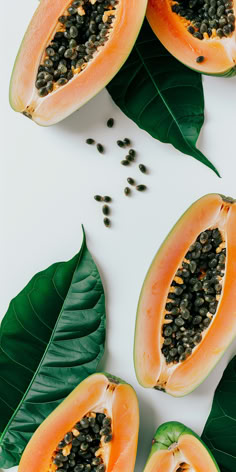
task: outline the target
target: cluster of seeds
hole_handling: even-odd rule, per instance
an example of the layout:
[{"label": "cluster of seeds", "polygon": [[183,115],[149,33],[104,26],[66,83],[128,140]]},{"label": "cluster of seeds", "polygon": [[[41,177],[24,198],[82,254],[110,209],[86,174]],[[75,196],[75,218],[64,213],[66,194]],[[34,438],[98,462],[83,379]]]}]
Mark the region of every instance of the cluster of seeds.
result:
[{"label": "cluster of seeds", "polygon": [[112,439],[111,419],[103,413],[93,413],[83,417],[80,422],[76,423],[71,431],[66,433],[63,439],[59,443],[55,452],[52,458],[52,462],[58,471],[59,472],[105,472],[106,468],[99,451],[103,443],[109,443]]},{"label": "cluster of seeds", "polygon": [[221,38],[229,36],[235,29],[235,17],[233,7],[233,2],[230,0],[180,0],[172,5],[172,11],[182,17],[189,21],[189,25],[187,28],[188,32],[198,39],[202,40],[203,38],[208,39],[212,37],[217,37]]},{"label": "cluster of seeds", "polygon": [[[135,181],[132,177],[128,177],[127,181],[129,185],[124,188],[124,192],[125,196],[130,196],[134,186],[137,191],[142,192],[147,189],[146,185],[142,184],[137,185]],[[126,156],[120,163],[124,166],[128,166],[135,161],[137,156],[137,152],[132,148],[130,148]],[[105,216],[103,221],[105,226],[108,227],[112,224],[108,217],[110,214],[110,207],[107,205],[103,205],[102,211]],[[130,138],[125,138],[123,139],[117,140],[116,144],[121,148],[130,147],[132,144]],[[95,195],[94,199],[99,202],[104,202],[108,203],[111,201],[111,197],[107,196]],[[108,128],[113,128],[115,121],[113,118],[109,118],[106,123]],[[143,164],[139,164],[139,168],[140,172],[146,174],[148,171],[147,167]],[[97,150],[102,154],[105,150],[104,146],[100,143],[97,143]],[[86,141],[87,145],[92,145],[96,144],[95,139],[89,137]]]},{"label": "cluster of seeds", "polygon": [[[137,154],[135,150],[134,149],[130,149],[128,152],[128,153],[125,157],[121,162],[122,165],[126,166],[130,165],[130,163],[134,162]],[[117,141],[117,145],[119,142],[122,143],[125,141]],[[120,146],[120,147],[124,147],[122,146],[124,145]]]},{"label": "cluster of seeds", "polygon": [[107,196],[95,195],[94,198],[97,202],[105,202],[105,203],[102,208],[103,215],[105,215],[105,217],[103,221],[105,226],[108,227],[110,226],[111,222],[109,218],[106,216],[110,215],[110,208],[107,204],[108,202],[109,204],[112,200],[110,196]]},{"label": "cluster of seeds", "polygon": [[202,341],[202,333],[210,324],[216,312],[222,289],[222,281],[225,271],[226,249],[219,228],[207,230],[201,233],[186,254],[181,266],[177,271],[171,284],[165,308],[165,313],[164,317],[166,321],[163,325],[162,329],[163,341],[162,351],[167,363],[177,363],[183,361],[192,354],[192,350]]},{"label": "cluster of seeds", "polygon": [[[128,184],[131,186],[135,186],[136,190],[141,192],[146,190],[147,187],[143,184],[138,184],[137,186],[135,181],[132,177],[128,177],[127,180]],[[131,194],[131,188],[129,187],[125,187],[124,192],[126,196],[127,196]],[[141,166],[145,167],[142,163],[139,167]]]},{"label": "cluster of seeds", "polygon": [[59,19],[59,27],[52,40],[47,47],[42,62],[39,66],[35,85],[38,90],[39,96],[44,97],[58,87],[66,84],[76,74],[82,71],[93,58],[97,50],[105,44],[109,37],[116,11],[117,0],[74,0],[64,13]]},{"label": "cluster of seeds", "polygon": [[[137,154],[135,150],[131,148],[132,149],[129,149],[128,153],[125,157],[120,163],[124,166],[128,166],[133,162],[135,161]],[[133,178],[129,177],[128,176],[127,181],[131,186],[136,186],[136,190],[140,191],[144,191],[147,187],[143,184],[136,185],[135,181]],[[131,145],[131,142],[129,138],[125,138],[123,141],[118,139],[117,144],[117,145],[122,148],[126,147]],[[139,168],[140,172],[145,173],[147,173],[147,169],[145,165],[143,164],[139,164]],[[128,197],[131,193],[131,188],[126,186],[124,189],[124,194]]]},{"label": "cluster of seeds", "polygon": [[[97,149],[100,154],[103,154],[105,150],[104,145],[100,144],[102,143],[97,143],[96,145]],[[90,145],[94,145],[95,144],[95,140],[92,138],[88,138],[86,141],[86,143]]]}]

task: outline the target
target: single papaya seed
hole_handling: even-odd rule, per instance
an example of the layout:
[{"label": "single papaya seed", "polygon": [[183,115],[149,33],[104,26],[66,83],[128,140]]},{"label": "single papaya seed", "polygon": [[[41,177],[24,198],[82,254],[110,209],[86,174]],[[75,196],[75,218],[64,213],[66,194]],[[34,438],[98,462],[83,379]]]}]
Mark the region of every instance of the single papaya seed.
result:
[{"label": "single papaya seed", "polygon": [[124,141],[120,140],[118,140],[117,143],[118,146],[122,148],[125,146]]},{"label": "single papaya seed", "polygon": [[139,168],[142,173],[146,173],[147,171],[146,166],[143,164],[139,164]]},{"label": "single papaya seed", "polygon": [[99,202],[103,201],[103,197],[99,195],[95,195],[94,198],[95,200]]},{"label": "single papaya seed", "polygon": [[123,141],[125,145],[126,146],[130,146],[131,144],[131,140],[129,138],[125,138]]},{"label": "single papaya seed", "polygon": [[107,195],[103,197],[103,201],[107,203],[111,202],[112,200],[113,199],[109,196]]},{"label": "single papaya seed", "polygon": [[102,210],[103,214],[105,215],[109,215],[110,213],[110,209],[108,205],[103,205]]},{"label": "single papaya seed", "polygon": [[107,127],[112,128],[114,125],[114,120],[115,119],[112,118],[108,119],[107,123]]},{"label": "single papaya seed", "polygon": [[98,152],[102,154],[103,152],[104,154],[104,147],[100,142],[99,144],[98,142],[97,147]]},{"label": "single papaya seed", "polygon": [[135,180],[133,178],[129,177],[128,176],[127,181],[128,183],[133,186],[134,184],[135,186]]},{"label": "single papaya seed", "polygon": [[196,62],[199,63],[200,63],[204,62],[205,58],[204,56],[199,56],[196,58]]},{"label": "single papaya seed", "polygon": [[147,187],[145,185],[141,184],[136,186],[136,190],[141,191],[145,191]]},{"label": "single papaya seed", "polygon": [[108,218],[104,218],[103,222],[104,220],[104,225],[107,227],[111,226],[110,225],[110,219]]},{"label": "single papaya seed", "polygon": [[134,149],[130,149],[129,151],[129,155],[132,157],[135,157],[136,155],[136,151]]},{"label": "single papaya seed", "polygon": [[124,193],[126,196],[130,195],[131,191],[132,190],[128,187],[125,187],[124,192]]},{"label": "single papaya seed", "polygon": [[90,138],[88,138],[87,140],[86,138],[86,143],[89,144],[94,144],[95,143],[94,139]]}]

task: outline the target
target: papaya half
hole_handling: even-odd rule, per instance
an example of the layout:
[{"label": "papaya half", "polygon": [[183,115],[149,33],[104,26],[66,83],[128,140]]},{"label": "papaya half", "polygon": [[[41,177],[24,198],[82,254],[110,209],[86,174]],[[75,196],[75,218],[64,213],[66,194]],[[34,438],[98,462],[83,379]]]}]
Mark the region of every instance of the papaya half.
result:
[{"label": "papaya half", "polygon": [[176,397],[186,395],[195,389],[206,377],[216,364],[236,335],[236,306],[235,302],[236,284],[236,201],[231,198],[216,194],[208,194],[197,201],[184,213],[167,237],[154,258],[143,285],[137,311],[134,351],[134,361],[137,379],[142,386],[162,390]]},{"label": "papaya half", "polygon": [[45,126],[55,124],[72,113],[88,101],[104,87],[115,75],[128,57],[142,24],[145,15],[147,0],[41,0],[27,30],[18,53],[11,78],[10,91],[10,104],[15,111],[20,112],[40,125]]},{"label": "papaya half", "polygon": [[132,472],[135,465],[139,425],[139,409],[136,395],[132,387],[119,379],[108,374],[97,373],[90,376],[80,383],[68,397],[46,418],[33,435],[24,452],[21,459],[18,472]]},{"label": "papaya half", "polygon": [[189,471],[200,472],[221,472],[215,460],[210,451],[200,438],[190,429],[178,422],[168,422],[161,425],[157,430],[154,437],[150,454],[145,467],[144,472],[185,472]]},{"label": "papaya half", "polygon": [[154,32],[159,39],[170,53],[187,66],[199,72],[211,75],[216,75],[229,77],[236,74],[236,44],[235,21],[235,11],[234,0],[149,0],[147,11],[147,18]]}]

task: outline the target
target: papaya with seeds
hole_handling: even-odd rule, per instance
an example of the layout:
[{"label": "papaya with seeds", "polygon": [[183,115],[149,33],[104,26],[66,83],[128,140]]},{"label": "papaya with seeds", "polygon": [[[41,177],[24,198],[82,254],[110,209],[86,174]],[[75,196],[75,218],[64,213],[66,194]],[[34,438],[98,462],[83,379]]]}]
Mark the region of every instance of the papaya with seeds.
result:
[{"label": "papaya with seeds", "polygon": [[178,422],[168,422],[161,425],[157,430],[153,439],[151,451],[144,469],[144,472],[170,472],[174,471],[179,472],[195,471],[208,472],[221,472],[214,458],[208,448],[198,436],[190,429]]},{"label": "papaya with seeds", "polygon": [[136,373],[139,383],[145,387],[162,390],[174,396],[183,396],[194,390],[207,376],[219,360],[236,335],[236,311],[235,304],[236,282],[236,201],[231,198],[216,194],[208,194],[193,204],[179,220],[162,245],[154,259],[144,282],[139,301],[137,313],[134,352],[134,361]]},{"label": "papaya with seeds", "polygon": [[136,395],[132,387],[121,380],[109,374],[96,373],[90,376],[80,383],[68,397],[48,416],[35,432],[28,444],[22,456],[19,467],[19,472],[66,472],[87,472],[91,471],[102,472],[129,472],[133,471],[135,464],[139,425],[139,409]]},{"label": "papaya with seeds", "polygon": [[15,111],[20,112],[40,125],[47,126],[58,122],[72,113],[88,101],[104,87],[115,75],[128,57],[142,24],[146,10],[147,0],[45,0],[41,0],[28,28],[18,53],[11,78],[10,91],[10,104]]},{"label": "papaya with seeds", "polygon": [[223,1],[219,2],[214,1],[210,2],[206,0],[149,0],[147,11],[147,18],[155,34],[169,52],[188,67],[204,74],[230,77],[236,75],[236,44],[235,21],[235,4],[234,0]]}]

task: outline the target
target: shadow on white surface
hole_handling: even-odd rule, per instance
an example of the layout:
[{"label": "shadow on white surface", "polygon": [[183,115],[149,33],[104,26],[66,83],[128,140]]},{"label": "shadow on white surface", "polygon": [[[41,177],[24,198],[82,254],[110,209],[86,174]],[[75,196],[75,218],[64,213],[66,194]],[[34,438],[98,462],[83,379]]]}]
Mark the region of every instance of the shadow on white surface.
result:
[{"label": "shadow on white surface", "polygon": [[71,134],[79,134],[84,135],[88,130],[90,134],[97,131],[98,125],[101,121],[102,117],[107,106],[104,106],[104,101],[109,101],[109,97],[104,89],[80,109],[53,127],[57,131],[63,130],[61,131]]},{"label": "shadow on white surface", "polygon": [[195,398],[196,402],[200,402],[201,398],[205,398],[209,391],[211,391],[213,386],[216,388],[221,378],[226,367],[235,354],[236,350],[236,342],[234,341],[223,356],[216,366],[211,372],[208,376],[203,382],[192,394]]},{"label": "shadow on white surface", "polygon": [[153,407],[151,403],[147,401],[146,397],[139,394],[140,419],[140,426],[138,448],[137,453],[137,457],[135,471],[143,471],[148,456],[150,452],[153,437],[157,428],[159,424],[156,420],[156,412]]}]

